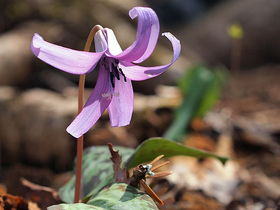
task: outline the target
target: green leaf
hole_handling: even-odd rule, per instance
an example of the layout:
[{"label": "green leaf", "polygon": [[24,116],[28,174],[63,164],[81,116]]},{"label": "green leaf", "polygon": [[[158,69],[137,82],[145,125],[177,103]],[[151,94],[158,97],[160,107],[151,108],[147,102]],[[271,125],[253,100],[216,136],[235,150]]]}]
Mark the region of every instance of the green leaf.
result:
[{"label": "green leaf", "polygon": [[189,156],[197,158],[206,158],[211,157],[216,158],[222,162],[222,164],[225,164],[228,159],[229,161],[229,157],[225,157],[216,155],[212,153],[192,148],[186,146],[176,142],[161,138],[152,138],[143,142],[138,146],[133,154],[126,164],[128,168],[132,168],[142,163],[147,162],[152,160],[156,157],[163,154],[166,157],[178,156],[180,155]]},{"label": "green leaf", "polygon": [[[111,158],[110,160],[111,155],[107,146],[94,146],[84,150],[82,166],[82,187],[81,198],[87,198],[94,195],[98,192],[105,186],[109,184],[113,183],[113,177],[114,173]],[[75,175],[71,179],[66,185],[59,189],[59,196],[61,200],[67,203],[73,203],[74,198],[75,186]],[[134,150],[133,148],[117,147],[117,146],[113,149],[119,150],[121,155],[123,159],[123,163],[130,157]],[[76,173],[74,168],[74,174]]]},{"label": "green leaf", "polygon": [[54,205],[47,208],[47,210],[104,210],[104,208],[98,207],[97,207],[90,205],[82,203],[78,203],[76,204],[64,204]]},{"label": "green leaf", "polygon": [[203,65],[198,65],[188,70],[186,75],[182,77],[178,84],[183,94],[183,100],[180,106],[175,110],[173,122],[162,137],[176,141],[182,141],[184,136],[186,132],[186,129],[191,121],[195,117],[202,117],[215,103],[219,97],[222,85],[226,78],[226,71],[224,68],[220,68],[210,69]]},{"label": "green leaf", "polygon": [[212,79],[208,87],[205,91],[200,103],[194,116],[195,117],[203,117],[213,106],[218,101],[221,94],[222,88],[226,81],[227,81],[228,75],[228,70],[223,67],[218,67],[211,69],[206,69],[205,67],[205,71],[207,71],[212,74]]},{"label": "green leaf", "polygon": [[144,192],[138,189],[128,185],[124,183],[115,183],[110,186],[111,187],[106,187],[95,196],[95,197],[88,201],[87,205],[88,204],[92,205],[96,207],[100,207],[104,209],[118,209],[129,210],[134,209],[138,210],[149,209],[158,209],[151,197]]},{"label": "green leaf", "polygon": [[120,209],[125,210],[129,210],[133,209],[138,210],[149,209],[154,210],[158,209],[156,205],[150,196],[144,192],[138,189],[128,185],[124,183],[115,183],[110,186],[104,188],[94,197],[87,202],[87,204],[82,203],[74,204],[61,204],[48,207],[48,210],[80,210],[78,209],[89,210],[93,209],[96,210],[105,210],[114,209],[118,210]]}]

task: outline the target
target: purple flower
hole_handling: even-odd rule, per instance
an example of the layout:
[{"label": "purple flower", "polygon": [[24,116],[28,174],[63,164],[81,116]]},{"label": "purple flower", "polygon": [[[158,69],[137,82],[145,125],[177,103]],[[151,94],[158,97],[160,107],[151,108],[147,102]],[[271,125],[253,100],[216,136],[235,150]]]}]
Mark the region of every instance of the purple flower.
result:
[{"label": "purple flower", "polygon": [[129,125],[132,116],[134,101],[134,95],[131,80],[139,81],[149,79],[158,76],[168,68],[178,59],[181,49],[180,42],[170,33],[163,33],[170,41],[173,47],[173,58],[170,64],[160,66],[150,67],[143,67],[135,64],[142,62],[148,58],[153,52],[157,42],[159,34],[159,23],[157,15],[152,9],[143,7],[135,7],[128,13],[132,19],[138,16],[138,26],[135,40],[132,45],[123,51],[118,43],[112,30],[107,28],[99,30],[94,37],[96,52],[91,52],[77,51],[52,44],[43,40],[43,38],[37,34],[34,35],[31,46],[32,52],[41,60],[63,71],[73,74],[87,74],[94,70],[98,62],[100,62],[98,79],[95,87],[84,107],[80,114],[74,120],[67,129],[70,134],[78,138],[89,130],[96,122],[107,108],[112,127]]}]

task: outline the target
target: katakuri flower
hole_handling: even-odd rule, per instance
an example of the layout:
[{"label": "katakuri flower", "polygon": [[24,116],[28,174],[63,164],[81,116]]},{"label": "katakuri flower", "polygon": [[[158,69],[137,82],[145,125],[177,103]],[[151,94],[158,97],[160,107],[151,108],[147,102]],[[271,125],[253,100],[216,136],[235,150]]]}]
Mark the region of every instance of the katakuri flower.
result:
[{"label": "katakuri flower", "polygon": [[41,60],[63,71],[73,74],[81,75],[89,73],[95,69],[96,65],[100,62],[98,79],[94,89],[80,113],[68,127],[66,131],[77,138],[81,136],[85,133],[93,126],[107,108],[109,114],[111,125],[115,127],[128,125],[131,120],[134,103],[134,95],[131,80],[139,81],[149,79],[158,76],[171,66],[178,58],[181,50],[180,41],[168,32],[162,34],[170,40],[173,47],[173,57],[170,63],[166,65],[151,67],[145,67],[137,65],[150,57],[156,46],[159,34],[159,21],[157,15],[151,8],[141,7],[135,7],[128,13],[132,19],[138,16],[138,23],[135,41],[128,48],[123,51],[120,46],[112,30],[108,28],[99,30],[95,35],[94,39],[96,52],[91,52],[79,51],[66,48],[46,42],[40,35],[35,34],[31,44],[31,51]]}]

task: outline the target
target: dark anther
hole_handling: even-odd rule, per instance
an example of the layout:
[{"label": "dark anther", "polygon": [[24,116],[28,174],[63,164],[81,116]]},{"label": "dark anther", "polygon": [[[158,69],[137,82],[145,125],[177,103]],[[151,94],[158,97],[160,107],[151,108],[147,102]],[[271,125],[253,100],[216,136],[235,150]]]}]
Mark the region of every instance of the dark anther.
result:
[{"label": "dark anther", "polygon": [[109,70],[109,67],[107,62],[104,62],[104,68],[107,70]]},{"label": "dark anther", "polygon": [[115,77],[119,80],[120,80],[120,77],[119,72],[116,66],[112,63],[112,67],[114,74]]},{"label": "dark anther", "polygon": [[114,59],[115,64],[118,65],[119,64],[119,60],[118,59]]},{"label": "dark anther", "polygon": [[109,70],[109,68],[107,60],[105,56],[102,58],[104,68],[107,70]]},{"label": "dark anther", "polygon": [[111,71],[110,74],[110,79],[113,89],[115,87],[114,80],[114,75]]},{"label": "dark anther", "polygon": [[121,68],[118,69],[121,74],[124,78],[125,83],[127,81],[126,78],[126,77]]},{"label": "dark anther", "polygon": [[107,58],[105,55],[103,58],[102,56],[102,61],[101,63],[104,67],[105,69],[110,71],[110,79],[113,89],[115,86],[115,82],[114,78],[117,78],[115,79],[120,80],[120,73],[123,77],[125,82],[127,82],[127,81],[126,77],[121,68],[118,67],[119,61],[118,59],[112,58]]}]

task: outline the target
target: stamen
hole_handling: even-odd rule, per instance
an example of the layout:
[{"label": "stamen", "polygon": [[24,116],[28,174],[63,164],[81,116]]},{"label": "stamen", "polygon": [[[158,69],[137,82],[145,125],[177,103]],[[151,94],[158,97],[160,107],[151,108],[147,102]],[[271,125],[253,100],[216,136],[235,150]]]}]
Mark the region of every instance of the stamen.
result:
[{"label": "stamen", "polygon": [[120,81],[120,73],[123,77],[125,82],[127,82],[126,76],[125,75],[120,67],[118,67],[119,63],[120,63],[119,60],[114,58],[103,56],[102,60],[101,65],[103,65],[106,70],[108,70],[113,73],[113,76],[110,72],[110,80],[113,87],[115,86],[114,83],[114,79],[112,77],[116,77],[118,81],[119,79]]},{"label": "stamen", "polygon": [[119,72],[116,66],[112,63],[112,67],[114,74],[115,77],[119,80],[120,80]]},{"label": "stamen", "polygon": [[[109,83],[112,85],[109,85],[109,89],[107,93],[103,93],[102,96],[104,98],[108,98],[106,99],[111,100],[112,98],[112,96],[119,96],[119,93],[114,92],[115,84],[115,78],[118,80],[120,80],[120,75],[122,75],[124,79],[125,82],[128,82],[127,81],[126,77],[121,68],[118,67],[119,63],[120,63],[119,60],[114,58],[110,57],[103,56],[101,61],[101,65],[103,65],[105,69],[109,71]],[[151,176],[153,172],[152,171],[151,173],[149,169],[149,173]]]},{"label": "stamen", "polygon": [[108,61],[108,60],[104,55],[103,59],[103,63],[104,67],[106,70],[110,70],[109,68]]},{"label": "stamen", "polygon": [[121,74],[124,78],[124,81],[127,82],[127,81],[126,77],[121,68],[117,69],[119,70]]},{"label": "stamen", "polygon": [[108,100],[112,100],[112,96],[114,96],[118,97],[119,96],[119,92],[109,91],[107,93],[103,93],[102,96],[103,98],[107,98]]},{"label": "stamen", "polygon": [[[114,76],[113,72],[110,72],[109,81],[109,85],[107,93],[103,93],[102,96],[103,98],[107,98],[108,100],[112,100],[112,96],[119,96],[119,92],[114,92],[115,85],[114,80]],[[111,86],[110,84],[111,82]]]},{"label": "stamen", "polygon": [[117,66],[119,64],[119,60],[114,58],[114,62]]},{"label": "stamen", "polygon": [[106,92],[108,93],[103,93],[102,96],[103,98],[107,98],[107,100],[111,100],[112,99],[112,95],[111,92]]},{"label": "stamen", "polygon": [[114,75],[111,71],[110,74],[110,81],[113,88],[115,88],[114,79]]}]

